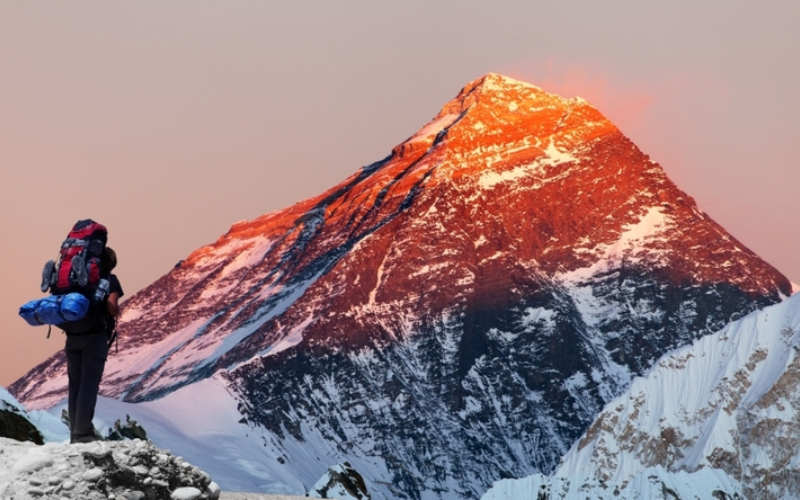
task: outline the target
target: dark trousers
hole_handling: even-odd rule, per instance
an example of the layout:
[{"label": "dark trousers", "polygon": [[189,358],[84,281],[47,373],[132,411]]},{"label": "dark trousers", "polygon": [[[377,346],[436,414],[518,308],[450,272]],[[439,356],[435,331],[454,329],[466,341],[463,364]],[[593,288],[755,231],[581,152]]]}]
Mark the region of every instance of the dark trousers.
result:
[{"label": "dark trousers", "polygon": [[108,335],[104,333],[78,335],[68,334],[65,347],[69,382],[69,392],[68,407],[70,426],[71,441],[88,438],[94,435],[93,420],[99,387],[108,353]]}]

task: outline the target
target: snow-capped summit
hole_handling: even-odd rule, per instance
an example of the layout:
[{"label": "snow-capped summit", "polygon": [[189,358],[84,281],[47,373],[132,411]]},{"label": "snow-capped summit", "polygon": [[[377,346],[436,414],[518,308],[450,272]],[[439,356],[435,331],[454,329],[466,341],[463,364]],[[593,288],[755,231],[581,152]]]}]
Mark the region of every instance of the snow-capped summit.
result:
[{"label": "snow-capped summit", "polygon": [[[645,373],[663,354],[791,294],[790,282],[714,222],[599,111],[582,99],[567,99],[492,73],[470,83],[429,122],[380,161],[364,167],[326,193],[233,227],[216,242],[192,253],[179,266],[125,303],[120,326],[120,353],[108,363],[102,394],[132,402],[155,400],[216,374],[238,401],[243,420],[283,462],[276,462],[276,475],[298,483],[313,482],[331,465],[348,461],[389,498],[476,497],[496,479],[550,471],[607,402],[625,390],[633,376]],[[29,408],[50,407],[66,396],[62,360],[56,355],[10,387]],[[313,441],[316,471],[296,457]]]}]

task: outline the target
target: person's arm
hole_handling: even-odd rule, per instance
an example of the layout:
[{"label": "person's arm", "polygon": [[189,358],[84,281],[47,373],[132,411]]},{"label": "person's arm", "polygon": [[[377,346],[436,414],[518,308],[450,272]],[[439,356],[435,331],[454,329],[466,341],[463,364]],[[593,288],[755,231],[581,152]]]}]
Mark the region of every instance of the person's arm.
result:
[{"label": "person's arm", "polygon": [[107,310],[110,315],[116,318],[119,314],[120,310],[119,309],[119,295],[116,291],[109,294],[107,301]]}]

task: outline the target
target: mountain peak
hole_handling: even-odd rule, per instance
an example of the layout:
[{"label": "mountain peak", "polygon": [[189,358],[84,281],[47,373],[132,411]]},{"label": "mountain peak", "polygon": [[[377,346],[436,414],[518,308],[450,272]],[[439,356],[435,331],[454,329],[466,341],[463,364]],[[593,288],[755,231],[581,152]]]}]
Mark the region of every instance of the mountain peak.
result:
[{"label": "mountain peak", "polygon": [[553,145],[561,150],[570,149],[600,136],[618,132],[617,128],[595,108],[581,98],[568,99],[545,91],[537,86],[495,73],[490,73],[469,83],[425,126],[394,150],[395,154],[402,155],[414,151],[423,151],[437,143],[446,141],[450,150],[480,150],[485,151],[503,149],[517,151],[525,149],[542,154]]},{"label": "mountain peak", "polygon": [[[195,252],[167,275],[126,301],[119,325],[120,353],[105,374],[102,394],[132,402],[182,397],[179,389],[214,376],[236,400],[243,420],[270,449],[252,463],[278,463],[275,477],[294,477],[297,484],[312,484],[325,470],[308,470],[292,450],[336,464],[352,456],[355,469],[374,471],[373,480],[389,498],[424,498],[448,490],[453,498],[473,498],[499,477],[551,470],[606,403],[668,350],[687,343],[756,308],[782,300],[792,290],[788,280],[719,227],[599,111],[581,99],[566,99],[500,75],[489,74],[467,85],[430,122],[385,158],[362,168],[326,192],[285,209],[232,227],[219,241]],[[66,385],[63,356],[54,357],[11,386],[27,408],[51,407],[63,398]]]},{"label": "mountain peak", "polygon": [[503,90],[522,87],[542,91],[542,89],[530,83],[518,80],[508,76],[496,73],[490,72],[475,80],[467,84],[465,88],[481,87],[489,91],[496,90]]},{"label": "mountain peak", "polygon": [[[520,107],[520,101],[527,101],[550,107],[569,109],[578,106],[591,106],[587,101],[579,97],[567,98],[549,92],[533,84],[495,73],[488,73],[464,86],[454,101],[465,101],[471,106],[484,100],[483,104],[504,107],[510,107],[512,112],[519,110],[524,113],[525,109]],[[468,99],[472,95],[475,99]],[[539,109],[534,107],[533,112]]]}]

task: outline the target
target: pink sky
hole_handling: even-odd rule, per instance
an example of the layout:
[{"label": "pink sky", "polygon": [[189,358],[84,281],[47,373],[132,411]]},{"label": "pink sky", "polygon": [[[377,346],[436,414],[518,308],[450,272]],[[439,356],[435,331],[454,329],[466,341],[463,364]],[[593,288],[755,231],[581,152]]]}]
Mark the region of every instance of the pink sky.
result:
[{"label": "pink sky", "polygon": [[466,83],[488,72],[504,73],[569,97],[580,95],[592,102],[668,172],[671,178],[725,228],[794,281],[800,283],[800,234],[796,207],[800,182],[800,32],[796,28],[800,5],[796,2],[673,2],[658,8],[631,1],[518,2],[397,2],[391,5],[362,2],[183,2],[42,2],[8,1],[0,3],[0,266],[5,285],[0,290],[0,385],[6,386],[64,345],[58,329],[46,340],[46,329],[29,327],[16,315],[20,304],[37,296],[41,265],[54,256],[72,223],[87,216],[106,224],[120,260],[118,274],[128,296],[157,279],[194,249],[215,240],[237,220],[250,219],[322,192],[364,165],[382,158],[426,123]]}]

